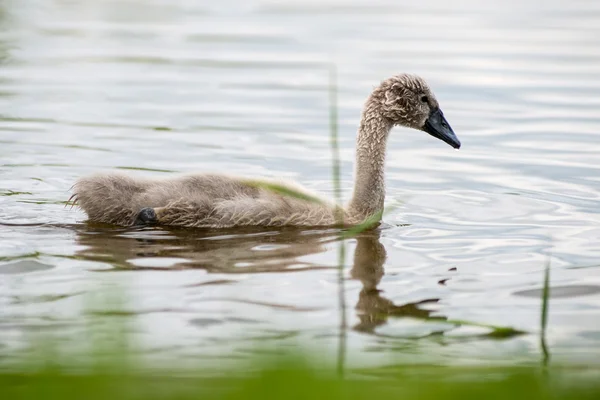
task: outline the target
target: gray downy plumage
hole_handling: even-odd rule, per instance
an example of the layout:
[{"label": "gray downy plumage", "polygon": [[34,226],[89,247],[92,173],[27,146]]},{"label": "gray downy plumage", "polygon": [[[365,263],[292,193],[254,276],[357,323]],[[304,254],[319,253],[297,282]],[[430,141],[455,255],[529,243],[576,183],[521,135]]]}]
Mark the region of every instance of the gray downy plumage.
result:
[{"label": "gray downy plumage", "polygon": [[[315,201],[316,195],[294,183],[261,179],[266,185],[256,184],[256,179],[218,174],[196,174],[160,179],[143,179],[115,173],[99,174],[81,178],[74,184],[74,202],[88,215],[89,220],[125,226],[133,225],[142,209],[152,209],[159,225],[222,228],[240,226],[333,226],[339,224],[339,215],[343,216],[343,225],[356,225],[368,220],[378,222],[383,210],[385,194],[384,168],[387,140],[392,127],[399,125],[424,131],[456,148],[460,148],[460,143],[441,112],[438,102],[426,82],[418,76],[407,74],[400,74],[384,81],[376,87],[366,101],[357,135],[354,191],[349,204],[343,208],[325,199]],[[287,195],[283,192],[271,190],[268,186],[274,183],[295,192],[304,193],[307,198]]]}]

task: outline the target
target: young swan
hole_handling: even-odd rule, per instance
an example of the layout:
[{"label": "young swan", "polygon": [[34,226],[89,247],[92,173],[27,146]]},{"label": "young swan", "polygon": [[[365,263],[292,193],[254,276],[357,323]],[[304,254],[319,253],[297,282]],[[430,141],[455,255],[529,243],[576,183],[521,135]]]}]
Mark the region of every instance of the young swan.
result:
[{"label": "young swan", "polygon": [[383,210],[385,193],[384,176],[384,166],[387,138],[393,126],[399,125],[424,131],[458,149],[461,144],[446,120],[432,91],[421,77],[402,73],[383,81],[369,96],[364,107],[357,137],[354,194],[347,207],[343,208],[326,201],[314,201],[314,196],[307,191],[290,183],[283,183],[287,188],[305,193],[313,200],[287,195],[280,190],[273,190],[272,181],[258,181],[253,179],[213,174],[200,174],[161,179],[141,179],[115,174],[102,174],[81,178],[74,186],[74,201],[88,214],[89,220],[125,226],[144,224],[221,228],[240,226],[337,226],[341,216],[345,225],[359,224],[374,216],[378,222]]}]

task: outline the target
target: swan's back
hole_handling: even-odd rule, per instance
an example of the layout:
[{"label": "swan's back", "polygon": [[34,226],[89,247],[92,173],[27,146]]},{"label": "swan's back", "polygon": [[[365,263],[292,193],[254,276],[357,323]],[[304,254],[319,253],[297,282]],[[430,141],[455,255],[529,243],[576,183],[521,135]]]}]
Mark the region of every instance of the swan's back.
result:
[{"label": "swan's back", "polygon": [[[166,179],[145,179],[135,178],[120,174],[99,174],[80,179],[74,186],[76,202],[89,216],[90,220],[126,226],[133,225],[140,210],[147,208],[154,209],[161,224],[194,227],[208,227],[221,228],[237,226],[322,226],[335,224],[334,206],[323,201],[319,202],[280,194],[247,180],[224,175],[214,174],[190,175]],[[292,192],[305,194],[307,198],[315,198],[313,194],[298,186],[288,182],[263,181],[268,184],[276,183],[280,187],[288,188]]]}]

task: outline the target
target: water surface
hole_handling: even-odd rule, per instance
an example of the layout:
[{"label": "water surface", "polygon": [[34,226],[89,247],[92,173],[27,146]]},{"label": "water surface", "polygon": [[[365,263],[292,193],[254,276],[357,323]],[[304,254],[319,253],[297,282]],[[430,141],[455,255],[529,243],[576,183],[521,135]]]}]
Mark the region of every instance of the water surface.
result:
[{"label": "water surface", "polygon": [[[552,292],[547,342],[554,359],[585,363],[597,359],[600,347],[600,90],[600,4],[593,1],[516,2],[466,1],[455,4],[439,1],[255,1],[52,1],[4,1],[0,14],[0,328],[1,363],[14,363],[25,357],[30,333],[47,330],[71,346],[84,342],[88,319],[99,325],[114,317],[127,319],[139,353],[153,359],[175,358],[183,365],[213,359],[212,368],[245,357],[259,345],[290,346],[303,341],[335,355],[340,315],[338,300],[338,244],[335,231],[261,230],[212,231],[120,228],[87,224],[83,212],[64,206],[76,178],[100,170],[118,170],[142,176],[165,176],[197,170],[291,178],[327,195],[332,195],[326,63],[332,60],[338,65],[342,188],[346,199],[351,193],[355,133],[364,99],[380,80],[399,72],[416,72],[428,79],[463,146],[458,152],[420,132],[397,128],[391,136],[387,166],[388,203],[397,205],[380,229],[346,241],[345,294],[348,323],[348,365],[381,365],[389,362],[444,363],[534,362],[540,357],[539,334],[540,297],[545,263],[550,259]],[[498,340],[485,335],[490,330],[455,325],[446,319],[513,327],[529,334]],[[104,288],[118,288],[127,300],[115,306],[88,300]]]}]

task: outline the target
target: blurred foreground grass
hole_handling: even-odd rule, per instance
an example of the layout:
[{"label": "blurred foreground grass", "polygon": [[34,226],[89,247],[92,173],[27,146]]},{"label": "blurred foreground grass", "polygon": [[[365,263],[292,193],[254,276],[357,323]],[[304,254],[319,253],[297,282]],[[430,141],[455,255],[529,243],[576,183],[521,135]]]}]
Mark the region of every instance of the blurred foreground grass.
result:
[{"label": "blurred foreground grass", "polygon": [[5,399],[222,399],[316,399],[320,398],[335,399],[391,399],[395,398],[418,399],[600,399],[600,382],[587,374],[591,371],[555,370],[543,375],[539,369],[531,367],[498,368],[418,367],[401,366],[379,370],[366,371],[344,379],[313,369],[301,359],[291,356],[280,359],[277,363],[266,364],[257,359],[253,365],[254,371],[242,376],[238,373],[228,378],[207,378],[169,375],[168,371],[161,373],[144,373],[126,372],[114,373],[108,369],[91,373],[68,372],[64,370],[52,369],[30,373],[0,373],[0,398]]}]

